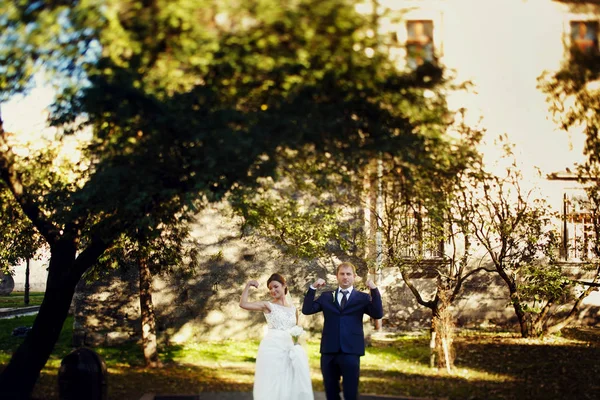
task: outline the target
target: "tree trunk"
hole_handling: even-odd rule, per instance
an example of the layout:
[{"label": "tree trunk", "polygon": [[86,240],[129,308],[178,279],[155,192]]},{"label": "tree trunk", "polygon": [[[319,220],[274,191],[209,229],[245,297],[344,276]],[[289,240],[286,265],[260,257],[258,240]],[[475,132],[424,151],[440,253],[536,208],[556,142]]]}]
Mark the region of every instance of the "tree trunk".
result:
[{"label": "tree trunk", "polygon": [[430,349],[432,353],[430,359],[430,363],[433,368],[435,364],[436,355],[437,357],[437,367],[444,368],[450,373],[452,371],[454,360],[454,352],[453,339],[454,325],[449,308],[449,304],[445,301],[446,297],[445,293],[438,292],[438,300],[432,310],[431,337]]},{"label": "tree trunk", "polygon": [[140,257],[139,262],[139,278],[140,300],[141,319],[142,331],[142,343],[144,358],[147,366],[153,368],[162,366],[158,357],[155,316],[153,307],[151,286],[152,276],[145,257]]},{"label": "tree trunk", "polygon": [[517,287],[516,282],[508,276],[504,268],[500,264],[496,264],[496,269],[501,277],[505,282],[509,290],[510,300],[518,320],[522,337],[527,338],[533,336],[533,325],[531,315],[524,310]]},{"label": "tree trunk", "polygon": [[433,317],[432,319],[432,325],[430,329],[430,368],[435,368],[436,366],[436,357],[437,351],[436,353],[437,334],[433,326]]},{"label": "tree trunk", "polygon": [[75,252],[68,248],[60,250],[52,250],[51,255],[45,295],[32,329],[13,355],[9,363],[0,375],[0,398],[4,400],[25,400],[29,399],[41,371],[53,350],[68,314],[75,288],[82,274],[74,272],[73,266],[75,258]]},{"label": "tree trunk", "polygon": [[523,338],[526,338],[534,336],[534,329],[530,314],[524,311],[523,306],[517,293],[511,287],[510,292],[512,304],[519,322],[521,334]]},{"label": "tree trunk", "polygon": [[24,303],[25,305],[29,305],[30,301],[30,285],[29,281],[30,269],[30,260],[31,259],[27,258],[26,263],[25,279],[24,294]]}]

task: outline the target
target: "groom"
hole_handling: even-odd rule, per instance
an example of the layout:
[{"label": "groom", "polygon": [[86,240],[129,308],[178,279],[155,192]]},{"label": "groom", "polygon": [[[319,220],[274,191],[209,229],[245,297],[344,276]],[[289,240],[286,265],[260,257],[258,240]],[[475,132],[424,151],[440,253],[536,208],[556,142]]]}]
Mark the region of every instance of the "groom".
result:
[{"label": "groom", "polygon": [[375,319],[383,318],[383,309],[380,293],[371,279],[366,282],[372,294],[360,292],[354,289],[353,285],[356,275],[356,271],[353,264],[345,262],[339,265],[336,274],[339,287],[336,291],[325,291],[315,300],[316,289],[323,287],[326,282],[320,278],[313,283],[305,296],[302,309],[302,314],[309,315],[322,311],[324,316],[324,323],[321,341],[321,368],[327,400],[339,400],[340,386],[340,378],[342,378],[344,400],[357,400],[360,366],[360,358],[365,352],[365,344],[363,326],[363,315],[366,314]]}]

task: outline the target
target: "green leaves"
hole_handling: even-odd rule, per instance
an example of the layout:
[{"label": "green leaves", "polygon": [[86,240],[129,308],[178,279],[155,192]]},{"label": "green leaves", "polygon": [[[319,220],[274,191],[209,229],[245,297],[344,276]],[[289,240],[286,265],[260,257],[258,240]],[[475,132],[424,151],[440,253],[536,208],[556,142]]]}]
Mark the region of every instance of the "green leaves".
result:
[{"label": "green leaves", "polygon": [[[378,44],[372,16],[357,13],[353,2],[338,0],[305,0],[289,3],[267,0],[242,3],[180,0],[174,1],[159,0],[150,5],[138,0],[91,0],[71,4],[34,2],[3,3],[7,66],[21,76],[19,85],[5,90],[15,92],[25,89],[32,72],[19,63],[21,59],[61,75],[59,100],[53,109],[52,122],[71,134],[71,127],[92,129],[93,136],[84,149],[86,173],[64,181],[43,179],[51,185],[37,203],[58,228],[75,221],[87,244],[91,237],[117,237],[171,221],[172,215],[186,211],[199,200],[220,201],[232,187],[254,187],[261,178],[293,172],[276,166],[290,160],[286,149],[309,148],[305,176],[316,184],[328,183],[323,171],[341,171],[332,175],[340,186],[356,178],[352,175],[381,153],[395,160],[408,175],[422,167],[438,176],[452,173],[453,156],[442,155],[450,148],[442,134],[449,122],[443,96],[435,90],[442,72],[429,66],[412,73],[400,74]],[[286,240],[306,247],[305,255],[327,244],[326,238],[338,235],[334,222],[340,211],[331,212],[331,196],[314,195],[309,202],[268,207],[256,199],[257,211],[289,217],[296,228],[287,227]],[[82,79],[63,79],[69,70]],[[30,181],[31,192],[44,184]],[[319,231],[308,226],[315,222],[323,223]],[[316,187],[298,185],[299,190]]]},{"label": "green leaves", "polygon": [[597,111],[600,106],[600,98],[598,94],[598,79],[600,75],[600,54],[596,52],[581,52],[574,48],[569,52],[560,69],[552,72],[547,71],[538,78],[538,87],[546,94],[550,111],[554,114],[555,120],[563,130],[567,131],[573,128],[583,127],[587,139],[585,143],[584,152],[588,159],[588,163],[597,165],[600,161],[600,144],[597,133],[600,126],[600,119]]},{"label": "green leaves", "polygon": [[21,210],[4,186],[0,185],[0,271],[7,272],[11,271],[13,267],[23,262],[28,259],[32,259],[38,256],[38,251],[44,247],[45,243],[30,221],[26,219]]},{"label": "green leaves", "polygon": [[228,199],[235,209],[243,218],[242,230],[247,233],[257,234],[270,239],[288,254],[295,257],[309,259],[327,255],[332,250],[328,247],[335,241],[343,243],[343,235],[354,223],[343,211],[344,204],[338,190],[349,189],[340,185],[343,175],[333,169],[335,164],[315,157],[315,153],[307,149],[301,151],[292,151],[280,153],[276,180],[265,178],[259,180],[257,189],[250,187],[240,187],[233,191]]}]

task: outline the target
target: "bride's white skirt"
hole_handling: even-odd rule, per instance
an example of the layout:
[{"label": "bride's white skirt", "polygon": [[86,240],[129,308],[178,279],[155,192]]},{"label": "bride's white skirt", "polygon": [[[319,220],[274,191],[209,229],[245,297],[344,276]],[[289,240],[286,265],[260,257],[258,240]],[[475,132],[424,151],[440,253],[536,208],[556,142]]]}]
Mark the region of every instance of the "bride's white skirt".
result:
[{"label": "bride's white skirt", "polygon": [[257,356],[253,395],[254,400],[314,400],[307,354],[301,345],[294,345],[290,333],[280,330],[270,329],[260,344]]}]

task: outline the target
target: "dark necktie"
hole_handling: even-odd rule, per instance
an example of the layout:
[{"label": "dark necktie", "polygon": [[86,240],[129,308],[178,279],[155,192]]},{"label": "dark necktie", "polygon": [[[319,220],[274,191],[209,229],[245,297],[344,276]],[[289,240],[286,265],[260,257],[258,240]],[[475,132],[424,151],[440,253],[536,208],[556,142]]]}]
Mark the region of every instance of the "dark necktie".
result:
[{"label": "dark necktie", "polygon": [[345,307],[347,302],[347,296],[349,292],[348,290],[343,290],[340,292],[344,295],[343,296],[341,300],[341,304],[340,304],[342,311]]}]

